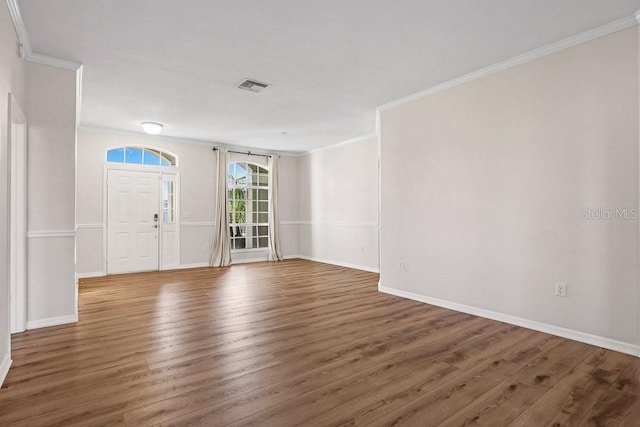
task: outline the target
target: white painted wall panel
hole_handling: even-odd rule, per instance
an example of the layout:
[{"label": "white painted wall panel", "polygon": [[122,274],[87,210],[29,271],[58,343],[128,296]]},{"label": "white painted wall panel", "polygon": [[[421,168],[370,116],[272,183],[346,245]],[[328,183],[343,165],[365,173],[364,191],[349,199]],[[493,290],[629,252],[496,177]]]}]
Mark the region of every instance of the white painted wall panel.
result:
[{"label": "white painted wall panel", "polygon": [[[26,67],[27,85],[26,112],[29,124],[28,152],[28,229],[30,233],[58,234],[73,231],[75,227],[75,161],[76,139],[76,97],[77,75],[75,71],[28,62]],[[76,314],[75,253],[75,236],[61,237],[32,237],[28,241],[27,327],[45,326],[52,317],[73,321]]]},{"label": "white painted wall panel", "polygon": [[103,228],[95,226],[88,228],[79,226],[77,230],[77,264],[80,277],[88,274],[92,276],[97,275],[101,275],[103,270],[102,253]]},{"label": "white painted wall panel", "polygon": [[[582,209],[638,208],[638,116],[639,112],[638,29],[634,27],[382,112],[381,117],[381,283],[384,287],[488,310],[632,344],[640,344],[638,269],[638,219],[582,220]],[[569,291],[566,299],[554,296],[554,281],[566,282]],[[404,270],[400,269],[398,261],[404,259]]]},{"label": "white painted wall panel", "polygon": [[27,306],[27,329],[43,326],[48,326],[52,323],[68,323],[76,320],[75,267],[74,260],[75,238],[71,237],[29,237],[28,242],[28,280],[27,293],[28,297]]},{"label": "white painted wall panel", "polygon": [[9,304],[9,281],[8,260],[9,236],[8,227],[9,209],[8,180],[8,162],[9,156],[7,136],[8,126],[7,120],[8,114],[8,93],[13,93],[22,109],[26,113],[25,88],[25,78],[24,61],[18,58],[16,46],[17,41],[14,29],[8,9],[3,3],[0,7],[0,385],[2,381],[3,370],[9,367],[3,367],[3,362],[9,364],[9,353],[10,331],[9,314],[7,309]]},{"label": "white painted wall panel", "polygon": [[347,143],[312,152],[298,159],[298,215],[300,219],[299,232],[299,254],[305,257],[372,270],[378,269],[378,140],[376,136],[370,136]]}]

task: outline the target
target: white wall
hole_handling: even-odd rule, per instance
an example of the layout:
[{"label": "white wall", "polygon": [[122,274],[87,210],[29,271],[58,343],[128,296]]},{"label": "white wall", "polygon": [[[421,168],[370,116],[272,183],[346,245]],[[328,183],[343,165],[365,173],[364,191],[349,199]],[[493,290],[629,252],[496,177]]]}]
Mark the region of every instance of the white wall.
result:
[{"label": "white wall", "polygon": [[[560,329],[556,331],[638,354],[640,347],[638,220],[581,220],[582,209],[638,208],[639,79],[638,29],[634,27],[409,103],[381,111],[381,285],[384,290],[423,299],[509,316],[529,324]],[[554,296],[554,281],[567,282],[569,294],[564,298]],[[404,260],[404,271],[397,261]]]},{"label": "white wall", "polygon": [[32,328],[75,321],[77,317],[75,274],[75,189],[76,109],[77,72],[34,63],[27,63],[26,70],[27,85],[26,112],[29,124],[28,147],[28,211],[27,225],[28,229],[27,272],[27,327]]},{"label": "white wall", "polygon": [[298,196],[299,184],[298,167],[299,157],[281,156],[279,166],[279,201],[280,237],[283,256],[288,257],[296,256],[300,254],[299,247],[299,227],[297,222],[299,218],[299,206]]},{"label": "white wall", "polygon": [[[212,145],[174,138],[98,129],[80,129],[78,133],[78,182],[77,227],[78,231],[77,272],[82,277],[103,275],[103,179],[106,150],[123,145],[145,145],[167,150],[177,155],[179,160],[178,169],[180,176],[180,204],[181,236],[180,263],[182,267],[208,265],[209,247],[212,240],[215,185],[215,154],[212,150]],[[281,156],[281,210],[288,215],[297,195],[295,180],[295,157]],[[297,253],[297,234],[292,234],[291,230],[282,230],[283,249],[287,255]],[[236,262],[245,259],[267,259],[267,251],[263,253],[234,253],[233,258]],[[251,156],[248,161],[266,164],[266,158]],[[233,155],[232,160],[246,160],[247,156]]]},{"label": "white wall", "polygon": [[9,290],[8,251],[9,243],[8,220],[9,216],[8,195],[8,158],[9,154],[7,137],[8,125],[7,121],[8,93],[13,93],[21,107],[25,112],[25,79],[24,62],[18,58],[16,46],[17,40],[8,10],[4,3],[0,7],[0,385],[1,385],[10,363],[10,327],[8,310],[9,304]]},{"label": "white wall", "polygon": [[312,152],[299,158],[298,162],[299,244],[299,254],[306,258],[373,271],[378,270],[378,138],[374,135]]}]

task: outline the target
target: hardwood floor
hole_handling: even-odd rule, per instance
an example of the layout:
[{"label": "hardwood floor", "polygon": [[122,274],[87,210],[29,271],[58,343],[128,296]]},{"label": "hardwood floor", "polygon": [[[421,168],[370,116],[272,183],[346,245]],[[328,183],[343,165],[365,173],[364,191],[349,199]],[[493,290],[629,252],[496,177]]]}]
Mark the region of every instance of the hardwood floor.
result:
[{"label": "hardwood floor", "polygon": [[376,292],[378,275],[299,259],[278,263],[245,264],[222,269],[199,269],[126,275],[81,281],[78,324],[34,330],[12,337],[14,363],[0,393],[0,425],[163,426],[201,425],[210,426],[390,425],[453,426],[473,424],[495,426],[581,425],[640,426],[640,358]]}]

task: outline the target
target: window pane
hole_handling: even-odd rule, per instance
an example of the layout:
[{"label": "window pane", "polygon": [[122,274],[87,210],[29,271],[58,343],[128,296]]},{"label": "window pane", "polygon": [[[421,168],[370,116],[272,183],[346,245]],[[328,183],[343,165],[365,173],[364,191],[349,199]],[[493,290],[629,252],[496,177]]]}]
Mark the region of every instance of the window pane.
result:
[{"label": "window pane", "polygon": [[112,162],[123,163],[124,161],[124,148],[118,148],[120,149],[115,149],[107,151],[107,162]]},{"label": "window pane", "polygon": [[246,239],[244,238],[237,238],[236,241],[236,249],[245,249],[246,247]]},{"label": "window pane", "polygon": [[177,164],[175,156],[150,148],[126,147],[124,148],[113,149],[107,151],[107,161],[112,162],[134,164],[142,164],[156,166],[169,166]]},{"label": "window pane", "polygon": [[241,184],[246,182],[246,174],[247,176],[246,168],[246,164],[240,163],[236,163],[235,174],[235,178],[238,184]]},{"label": "window pane", "polygon": [[246,238],[245,240],[244,238],[244,249],[250,249],[254,248],[254,240],[250,238]]},{"label": "window pane", "polygon": [[227,176],[228,182],[229,184],[233,184],[232,180],[232,176],[235,176],[235,163],[230,163],[228,166]]},{"label": "window pane", "polygon": [[233,199],[236,200],[246,200],[247,190],[245,189],[240,188],[237,188],[233,189]]},{"label": "window pane", "polygon": [[238,163],[229,163],[228,179],[228,183],[232,185],[237,185],[241,183],[245,175],[243,167]]},{"label": "window pane", "polygon": [[160,165],[160,154],[157,150],[144,149],[143,158],[143,164],[148,165]]},{"label": "window pane", "polygon": [[175,219],[175,204],[174,187],[174,183],[172,179],[163,179],[162,184],[162,206],[163,210],[162,219],[163,223],[173,223]]},{"label": "window pane", "polygon": [[[268,186],[268,171],[263,167],[245,162],[233,162],[228,165],[228,194],[230,223],[233,224],[231,233],[233,244],[232,249],[248,249],[268,246],[268,226],[258,226],[253,224],[268,224],[268,190],[264,187]],[[260,186],[264,188],[254,188]]]},{"label": "window pane", "polygon": [[163,223],[168,223],[170,221],[169,210],[169,209],[164,208],[163,211],[163,220],[162,218]]},{"label": "window pane", "polygon": [[125,151],[125,161],[126,163],[135,164],[142,164],[142,150],[138,148],[126,148]]}]

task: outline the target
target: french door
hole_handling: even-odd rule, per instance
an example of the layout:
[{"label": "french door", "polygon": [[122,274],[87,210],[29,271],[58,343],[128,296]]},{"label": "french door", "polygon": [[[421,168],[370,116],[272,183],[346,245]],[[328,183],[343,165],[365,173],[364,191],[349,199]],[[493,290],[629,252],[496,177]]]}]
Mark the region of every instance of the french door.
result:
[{"label": "french door", "polygon": [[108,169],[107,176],[107,274],[114,274],[157,270],[179,266],[179,240],[177,220],[176,176],[147,171]]}]

